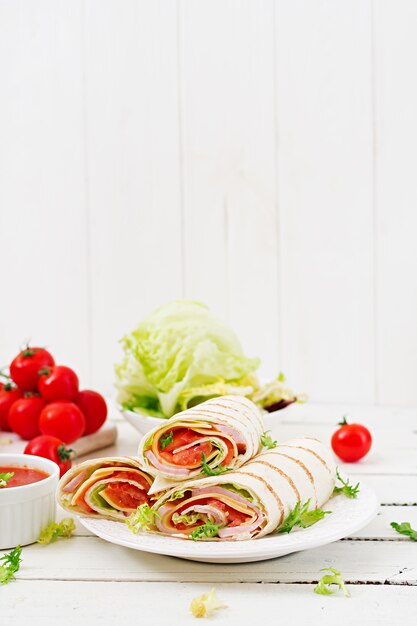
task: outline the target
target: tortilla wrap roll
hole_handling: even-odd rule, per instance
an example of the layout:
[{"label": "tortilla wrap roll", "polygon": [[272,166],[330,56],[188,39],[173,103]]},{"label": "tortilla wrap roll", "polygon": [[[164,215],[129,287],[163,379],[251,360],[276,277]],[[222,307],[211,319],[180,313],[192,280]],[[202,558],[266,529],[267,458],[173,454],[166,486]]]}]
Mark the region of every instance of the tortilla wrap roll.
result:
[{"label": "tortilla wrap roll", "polygon": [[161,496],[152,506],[152,524],[148,530],[175,537],[209,540],[241,540],[261,537],[278,530],[298,503],[302,505],[309,501],[308,509],[313,510],[321,507],[332,495],[335,484],[336,468],[331,451],[318,440],[310,438],[301,438],[288,441],[254,458],[236,471],[227,472],[219,476],[184,482]]},{"label": "tortilla wrap roll", "polygon": [[142,504],[149,502],[148,492],[153,482],[153,477],[143,471],[137,459],[130,457],[109,457],[88,460],[70,469],[60,480],[57,491],[57,501],[65,509],[74,513],[90,516],[99,516],[114,520],[123,521]]},{"label": "tortilla wrap roll", "polygon": [[224,396],[214,398],[177,414],[145,435],[139,444],[138,457],[145,470],[156,477],[151,494],[169,488],[181,481],[209,475],[226,467],[237,468],[259,453],[262,448],[260,439],[265,429],[262,415],[258,407],[244,396]]}]

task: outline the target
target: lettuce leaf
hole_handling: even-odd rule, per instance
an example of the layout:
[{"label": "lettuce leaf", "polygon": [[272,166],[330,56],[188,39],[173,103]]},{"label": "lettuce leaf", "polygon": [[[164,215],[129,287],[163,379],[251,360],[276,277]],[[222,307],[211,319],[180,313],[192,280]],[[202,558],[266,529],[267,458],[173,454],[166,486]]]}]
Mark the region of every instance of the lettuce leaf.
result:
[{"label": "lettuce leaf", "polygon": [[101,484],[92,490],[90,497],[92,502],[98,507],[106,511],[115,511],[116,509],[109,504],[105,499],[100,496],[100,492],[106,488],[106,484]]},{"label": "lettuce leaf", "polygon": [[255,404],[269,411],[277,410],[295,402],[300,403],[305,403],[308,397],[304,394],[295,394],[293,390],[287,384],[284,374],[281,372],[276,379],[254,390],[254,392],[249,396]]},{"label": "lettuce leaf", "polygon": [[250,503],[254,501],[254,499],[250,493],[245,489],[233,483],[222,483],[220,486],[247,499]]},{"label": "lettuce leaf", "polygon": [[142,414],[163,417],[170,417],[177,412],[212,397],[232,393],[251,394],[258,386],[257,379],[253,374],[259,366],[259,358],[246,358],[236,336],[230,328],[215,317],[203,303],[187,300],[179,300],[161,307],[145,318],[130,335],[123,338],[122,343],[124,354],[123,360],[116,367],[116,386],[118,390],[118,403]]},{"label": "lettuce leaf", "polygon": [[223,604],[218,598],[214,587],[209,592],[193,599],[190,606],[190,610],[193,615],[197,618],[206,617],[210,617],[216,610],[227,607],[227,605]]},{"label": "lettuce leaf", "polygon": [[182,523],[186,525],[194,525],[200,520],[204,520],[203,516],[199,513],[185,514],[180,514],[176,512],[172,515],[172,523],[177,524]]}]

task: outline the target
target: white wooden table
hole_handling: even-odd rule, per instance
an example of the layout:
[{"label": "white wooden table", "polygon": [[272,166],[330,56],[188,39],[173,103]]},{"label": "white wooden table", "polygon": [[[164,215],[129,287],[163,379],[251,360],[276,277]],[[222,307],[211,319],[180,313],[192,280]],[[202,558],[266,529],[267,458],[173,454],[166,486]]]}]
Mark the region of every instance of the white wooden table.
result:
[{"label": "white wooden table", "polygon": [[[54,626],[58,623],[99,625],[133,621],[144,624],[162,624],[162,618],[173,626],[195,624],[196,619],[188,612],[191,599],[215,586],[220,598],[229,607],[217,612],[211,622],[228,626],[259,623],[260,617],[273,625],[286,619],[292,624],[403,624],[417,624],[417,543],[394,532],[389,525],[391,521],[408,521],[417,529],[417,411],[306,405],[293,407],[282,413],[274,433],[280,440],[297,435],[311,434],[328,441],[340,416],[346,413],[369,426],[374,436],[373,449],[365,461],[347,466],[340,464],[341,469],[357,480],[364,481],[375,490],[381,503],[379,515],[371,524],[351,537],[323,547],[264,562],[235,565],[203,564],[135,551],[109,544],[91,535],[78,524],[74,538],[46,546],[35,545],[23,548],[23,561],[16,582],[0,588],[0,624]],[[340,570],[351,592],[351,597],[316,595],[313,591],[322,567],[333,566]],[[119,453],[133,454],[140,436],[127,424],[120,420],[118,445],[101,451],[97,456]]]}]

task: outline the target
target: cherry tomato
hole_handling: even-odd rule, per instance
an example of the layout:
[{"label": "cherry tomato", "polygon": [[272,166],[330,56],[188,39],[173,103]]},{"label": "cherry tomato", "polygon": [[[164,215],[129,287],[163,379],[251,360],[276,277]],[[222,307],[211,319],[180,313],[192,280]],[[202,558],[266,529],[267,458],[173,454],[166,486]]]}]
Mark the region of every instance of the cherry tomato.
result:
[{"label": "cherry tomato", "polygon": [[107,414],[107,406],[103,396],[96,392],[91,390],[83,390],[80,391],[76,400],[76,403],[83,413],[85,418],[86,424],[84,435],[89,435],[99,430],[106,420]]},{"label": "cherry tomato", "polygon": [[11,407],[8,415],[8,419],[11,429],[23,439],[29,440],[40,434],[39,425],[38,425],[40,415],[45,405],[44,401],[40,396],[31,395],[33,396],[24,397],[16,401]]},{"label": "cherry tomato", "polygon": [[40,435],[29,441],[24,450],[25,454],[40,456],[54,461],[60,467],[60,475],[61,477],[70,469],[72,464],[71,457],[72,450],[66,448],[64,443],[59,438],[48,435]]},{"label": "cherry tomato", "polygon": [[337,456],[342,460],[346,462],[354,462],[359,460],[365,456],[370,450],[372,442],[372,438],[370,432],[365,426],[358,424],[348,424],[344,417],[340,425],[341,426],[333,435],[331,441],[332,448]]},{"label": "cherry tomato", "polygon": [[8,383],[4,384],[0,392],[0,431],[11,431],[8,419],[8,415],[11,408],[14,403],[18,400],[23,397],[22,391]]},{"label": "cherry tomato", "polygon": [[59,438],[67,444],[72,443],[84,434],[85,427],[85,418],[81,410],[75,403],[65,401],[55,402],[46,405],[40,414],[39,423],[39,429],[42,434],[55,436]]},{"label": "cherry tomato", "polygon": [[38,371],[44,368],[54,366],[54,360],[51,354],[43,348],[35,347],[27,347],[18,354],[10,365],[10,376],[17,386],[24,391],[36,391],[38,387]]},{"label": "cherry tomato", "polygon": [[46,402],[51,402],[63,400],[67,400],[71,401],[77,399],[79,382],[77,376],[71,368],[64,366],[56,366],[41,369],[39,373],[38,386],[39,391]]}]

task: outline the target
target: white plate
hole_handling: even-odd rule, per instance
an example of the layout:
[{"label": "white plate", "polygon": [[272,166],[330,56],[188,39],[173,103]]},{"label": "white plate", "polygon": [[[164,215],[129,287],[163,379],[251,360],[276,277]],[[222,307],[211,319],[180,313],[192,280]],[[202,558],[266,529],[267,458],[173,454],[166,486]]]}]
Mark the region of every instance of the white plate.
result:
[{"label": "white plate", "polygon": [[96,518],[80,517],[80,522],[95,535],[109,542],[142,551],[173,556],[195,561],[219,563],[239,563],[265,560],[282,556],[291,553],[328,544],[350,535],[369,523],[377,513],[378,507],[377,499],[373,491],[361,483],[360,495],[355,499],[349,499],[342,495],[334,496],[323,508],[332,512],[319,522],[307,529],[296,529],[285,535],[271,535],[258,539],[243,541],[211,542],[197,541],[161,536],[155,534],[139,533],[135,536],[123,522],[118,522]]}]

